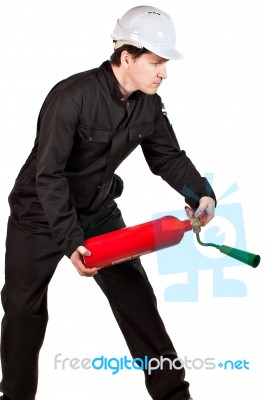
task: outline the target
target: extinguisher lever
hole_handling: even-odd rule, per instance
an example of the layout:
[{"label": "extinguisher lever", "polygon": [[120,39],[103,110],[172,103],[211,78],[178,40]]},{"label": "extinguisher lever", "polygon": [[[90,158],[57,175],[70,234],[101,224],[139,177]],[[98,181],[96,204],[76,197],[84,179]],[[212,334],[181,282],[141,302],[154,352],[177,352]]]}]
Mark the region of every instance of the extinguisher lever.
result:
[{"label": "extinguisher lever", "polygon": [[202,223],[200,219],[201,218],[196,217],[192,217],[190,220],[190,221],[192,228],[193,232],[196,234],[198,234],[201,230]]}]

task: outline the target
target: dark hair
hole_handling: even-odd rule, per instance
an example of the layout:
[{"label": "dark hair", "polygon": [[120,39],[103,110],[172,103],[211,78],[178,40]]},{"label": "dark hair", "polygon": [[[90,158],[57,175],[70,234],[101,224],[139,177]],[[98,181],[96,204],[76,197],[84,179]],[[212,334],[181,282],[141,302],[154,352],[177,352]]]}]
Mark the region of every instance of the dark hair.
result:
[{"label": "dark hair", "polygon": [[150,51],[145,48],[138,48],[132,45],[125,44],[123,45],[114,51],[110,58],[111,63],[117,66],[120,66],[121,64],[121,55],[123,51],[126,51],[131,54],[134,58],[135,59],[146,53],[150,53]]}]

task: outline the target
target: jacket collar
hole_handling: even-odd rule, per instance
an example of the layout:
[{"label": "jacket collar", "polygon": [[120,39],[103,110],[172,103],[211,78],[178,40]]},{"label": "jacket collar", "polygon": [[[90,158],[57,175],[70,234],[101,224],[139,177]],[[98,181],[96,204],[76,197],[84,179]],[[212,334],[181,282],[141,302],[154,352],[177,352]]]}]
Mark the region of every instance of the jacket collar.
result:
[{"label": "jacket collar", "polygon": [[[115,100],[120,100],[123,98],[123,94],[119,88],[119,83],[116,78],[113,72],[110,61],[104,61],[100,67],[100,71],[102,71],[106,81],[108,87],[112,96]],[[133,92],[129,98],[127,99],[130,100],[138,100],[146,95],[141,91],[137,90],[137,91]]]}]

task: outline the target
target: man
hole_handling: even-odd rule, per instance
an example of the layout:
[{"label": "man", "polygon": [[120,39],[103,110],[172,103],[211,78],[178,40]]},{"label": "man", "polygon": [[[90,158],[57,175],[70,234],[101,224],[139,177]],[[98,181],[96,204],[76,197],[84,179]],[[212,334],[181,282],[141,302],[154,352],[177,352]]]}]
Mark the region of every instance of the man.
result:
[{"label": "man", "polygon": [[[83,245],[83,239],[124,227],[123,219],[114,199],[121,195],[124,183],[114,172],[124,159],[140,144],[151,172],[160,176],[178,192],[185,196],[185,201],[192,207],[188,215],[204,215],[207,223],[214,217],[215,196],[209,184],[198,172],[185,153],[180,149],[172,127],[163,112],[160,98],[156,93],[166,74],[166,64],[168,60],[182,57],[175,49],[175,30],[171,19],[166,13],[154,7],[140,6],[130,10],[117,22],[113,36],[115,49],[110,61],[104,62],[99,68],[74,75],[58,83],[50,92],[44,102],[38,119],[37,134],[33,149],[18,176],[9,198],[11,213],[9,219],[6,246],[6,282],[2,291],[2,302],[5,313],[2,323],[2,339],[1,350],[3,377],[0,388],[4,394],[2,399],[21,400],[33,400],[37,391],[38,355],[44,338],[47,321],[47,288],[58,263],[64,255],[68,256],[80,275],[93,277],[107,297],[133,358],[165,358],[176,359],[177,355],[158,312],[154,293],[139,259],[134,260],[102,270],[86,269],[82,256],[91,254]],[[183,368],[173,369],[166,368],[154,370],[150,375],[144,370],[147,390],[152,398],[158,400],[188,400],[190,396]],[[195,194],[192,199],[188,196],[185,187]]]}]

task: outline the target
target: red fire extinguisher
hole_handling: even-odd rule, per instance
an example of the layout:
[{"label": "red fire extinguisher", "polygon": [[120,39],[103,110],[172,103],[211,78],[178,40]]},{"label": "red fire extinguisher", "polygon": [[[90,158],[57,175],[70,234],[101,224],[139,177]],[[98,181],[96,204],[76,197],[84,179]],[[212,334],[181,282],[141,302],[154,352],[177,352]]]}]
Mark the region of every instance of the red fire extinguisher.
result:
[{"label": "red fire extinguisher", "polygon": [[192,226],[189,220],[182,221],[172,216],[167,216],[159,219],[131,227],[127,227],[91,238],[84,241],[84,246],[90,250],[91,255],[84,257],[86,266],[90,268],[102,268],[124,262],[155,251],[164,248],[172,246],[179,243],[182,239],[185,232],[191,230]]},{"label": "red fire extinguisher", "polygon": [[204,246],[211,246],[215,247],[228,256],[235,258],[255,268],[260,263],[260,256],[240,250],[226,246],[221,246],[210,243],[203,244],[198,236],[201,228],[200,220],[196,218],[189,220],[180,221],[179,219],[173,216],[166,216],[155,220],[131,227],[127,227],[84,240],[84,246],[91,251],[91,256],[84,256],[85,265],[89,268],[103,268],[115,265],[158,250],[178,244],[182,240],[184,233],[193,229],[196,234],[198,242]]}]

